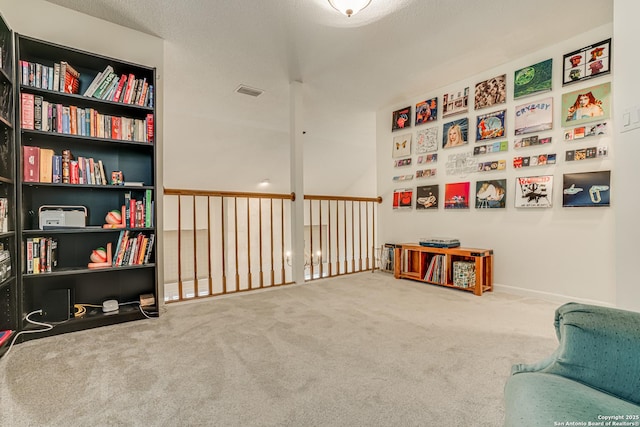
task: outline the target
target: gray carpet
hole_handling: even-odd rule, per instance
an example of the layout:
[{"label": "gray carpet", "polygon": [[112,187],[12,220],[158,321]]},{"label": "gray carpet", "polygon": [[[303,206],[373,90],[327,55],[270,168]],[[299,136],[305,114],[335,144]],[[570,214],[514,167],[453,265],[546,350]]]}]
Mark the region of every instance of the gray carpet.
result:
[{"label": "gray carpet", "polygon": [[10,354],[0,360],[0,401],[2,426],[78,426],[82,425],[209,426],[496,426],[503,425],[503,386],[513,363],[538,361],[557,347],[552,324],[557,304],[493,292],[478,298],[470,293],[401,280],[380,272],[364,273],[263,292],[168,306],[159,319],[145,320],[31,341],[14,347]]}]

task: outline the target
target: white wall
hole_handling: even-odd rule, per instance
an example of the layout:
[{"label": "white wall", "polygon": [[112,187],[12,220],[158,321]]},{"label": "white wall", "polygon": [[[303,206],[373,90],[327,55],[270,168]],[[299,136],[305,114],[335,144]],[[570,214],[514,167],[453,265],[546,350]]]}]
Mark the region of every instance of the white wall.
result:
[{"label": "white wall", "polygon": [[[378,193],[385,199],[379,210],[379,243],[394,242],[416,242],[420,237],[458,237],[463,246],[494,249],[495,256],[495,283],[498,288],[559,300],[570,299],[611,304],[616,302],[615,271],[615,208],[562,208],[562,173],[614,169],[617,147],[609,119],[609,134],[565,143],[561,123],[561,94],[612,80],[614,74],[562,87],[562,55],[612,36],[612,24],[583,33],[537,52],[527,54],[487,71],[471,75],[467,79],[420,94],[377,112],[377,177]],[[410,174],[422,168],[415,164],[417,156],[412,154],[414,164],[409,168],[394,168],[391,153],[393,136],[404,131],[391,132],[391,117],[394,110],[410,105],[413,111],[417,102],[437,96],[440,104],[444,93],[470,86],[470,109],[468,114],[442,119],[441,105],[437,123],[441,139],[443,123],[467,116],[469,120],[469,144],[464,148],[438,149],[437,177],[393,183],[392,176]],[[477,110],[473,111],[473,92],[476,83],[501,74],[507,74],[507,104],[481,110],[482,114],[506,108],[509,152],[473,157],[478,161],[507,160],[507,171],[470,173],[466,176],[447,176],[445,170],[446,157],[450,154],[473,150]],[[467,210],[444,210],[442,205],[436,210],[410,211],[392,210],[393,189],[434,184],[440,184],[440,199],[442,204],[445,183],[471,181],[471,200],[475,199],[475,180],[507,179],[507,208],[480,210],[473,207]],[[552,130],[536,133],[541,137],[552,136],[552,144],[517,150],[513,149],[515,105],[548,97],[554,97],[554,124]],[[516,176],[554,175],[553,207],[544,209],[516,209],[514,205]],[[548,59],[553,58],[553,91],[513,101],[513,79],[515,70]],[[516,170],[512,166],[513,156],[525,156],[556,152],[558,159],[557,165],[530,167]],[[609,158],[564,162],[565,150],[608,145]],[[612,194],[613,206],[619,203],[624,196],[613,187]],[[410,127],[414,140],[416,128]],[[419,129],[432,126],[422,124]]]},{"label": "white wall", "polygon": [[631,107],[640,108],[640,88],[637,71],[640,67],[640,59],[637,54],[640,41],[640,34],[637,29],[637,18],[640,14],[640,4],[635,0],[614,0],[614,35],[615,46],[614,59],[615,79],[613,86],[616,127],[615,141],[616,145],[615,172],[612,176],[617,195],[615,209],[616,233],[616,271],[617,293],[616,302],[619,307],[640,311],[640,287],[638,283],[638,261],[640,257],[640,227],[638,223],[638,209],[640,205],[637,195],[637,186],[639,175],[638,161],[640,157],[640,129],[628,132],[620,133],[622,122],[621,117],[625,109]]}]

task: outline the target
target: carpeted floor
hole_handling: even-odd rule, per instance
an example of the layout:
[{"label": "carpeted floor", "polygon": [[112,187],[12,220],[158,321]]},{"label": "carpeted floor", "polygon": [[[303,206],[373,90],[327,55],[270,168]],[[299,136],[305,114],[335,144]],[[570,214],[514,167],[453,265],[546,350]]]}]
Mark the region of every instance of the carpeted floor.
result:
[{"label": "carpeted floor", "polygon": [[145,320],[31,341],[14,347],[9,355],[0,359],[0,426],[23,426],[140,425],[149,426],[500,426],[504,422],[502,392],[512,364],[538,361],[556,348],[552,314],[558,304],[494,292],[478,297],[470,293],[402,280],[381,272],[357,274],[262,292],[168,306],[159,319]]}]

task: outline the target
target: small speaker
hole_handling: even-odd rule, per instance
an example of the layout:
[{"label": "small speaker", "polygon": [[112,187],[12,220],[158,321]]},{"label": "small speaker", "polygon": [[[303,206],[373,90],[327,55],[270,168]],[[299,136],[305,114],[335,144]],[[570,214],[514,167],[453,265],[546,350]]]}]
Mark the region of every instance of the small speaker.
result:
[{"label": "small speaker", "polygon": [[54,290],[50,290],[45,293],[42,308],[42,319],[46,322],[62,322],[70,319],[71,315],[71,289],[56,289]]}]

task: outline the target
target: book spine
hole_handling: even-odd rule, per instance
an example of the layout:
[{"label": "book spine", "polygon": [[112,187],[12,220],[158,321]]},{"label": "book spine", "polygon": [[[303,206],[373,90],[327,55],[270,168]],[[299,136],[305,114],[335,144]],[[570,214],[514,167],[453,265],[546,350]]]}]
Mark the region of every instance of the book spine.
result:
[{"label": "book spine", "polygon": [[101,184],[103,185],[107,185],[106,175],[105,173],[104,164],[103,166],[102,160],[98,160],[99,169]]},{"label": "book spine", "polygon": [[27,238],[26,243],[26,274],[32,274],[33,272],[33,238]]},{"label": "book spine", "polygon": [[52,90],[55,91],[60,91],[60,78],[61,64],[59,63],[55,63],[54,66],[54,71],[53,86]]},{"label": "book spine", "polygon": [[62,156],[60,155],[54,155],[52,159],[52,182],[55,183],[61,183],[62,181]]},{"label": "book spine", "polygon": [[42,96],[34,96],[34,129],[37,130],[42,130],[42,106],[43,100]]},{"label": "book spine", "polygon": [[153,232],[149,237],[149,241],[144,259],[144,264],[148,264],[152,259],[151,256],[153,248],[155,238],[155,234]]},{"label": "book spine", "polygon": [[65,83],[66,69],[67,63],[63,61],[60,64],[59,85],[59,91],[61,92],[65,92]]},{"label": "book spine", "polygon": [[40,272],[40,260],[39,256],[40,252],[40,238],[34,236],[33,241],[33,274],[39,274]]},{"label": "book spine", "polygon": [[112,81],[115,77],[115,75],[112,71],[106,78],[107,79],[103,80],[93,94],[92,97],[97,98],[101,98],[103,94],[107,91]]},{"label": "book spine", "polygon": [[113,255],[112,262],[112,266],[116,266],[117,257],[120,249],[125,232],[125,230],[121,230],[117,242],[115,251]]},{"label": "book spine", "polygon": [[150,189],[146,189],[145,192],[144,203],[145,201],[144,214],[144,227],[149,228],[152,226],[152,220],[151,222],[152,216],[151,210],[152,196],[152,190]]},{"label": "book spine", "polygon": [[115,92],[112,100],[116,102],[119,102],[121,97],[122,97],[124,88],[127,81],[127,76],[128,75],[124,74],[119,79],[117,88]]},{"label": "book spine", "polygon": [[21,95],[21,129],[34,130],[34,111],[35,97],[33,94],[23,93]]},{"label": "book spine", "polygon": [[28,182],[39,182],[39,160],[40,154],[39,152],[40,148],[32,146],[23,146],[23,181]]},{"label": "book spine", "polygon": [[70,150],[63,150],[62,153],[62,183],[70,183],[70,168],[71,154]]},{"label": "book spine", "polygon": [[129,201],[129,211],[128,215],[129,219],[129,227],[131,228],[135,228],[136,226],[135,218],[136,218],[135,210],[136,208],[136,200],[132,198]]},{"label": "book spine", "polygon": [[91,97],[97,87],[97,86],[100,81],[102,76],[102,72],[99,72],[93,80],[85,92],[84,92],[83,96]]}]

